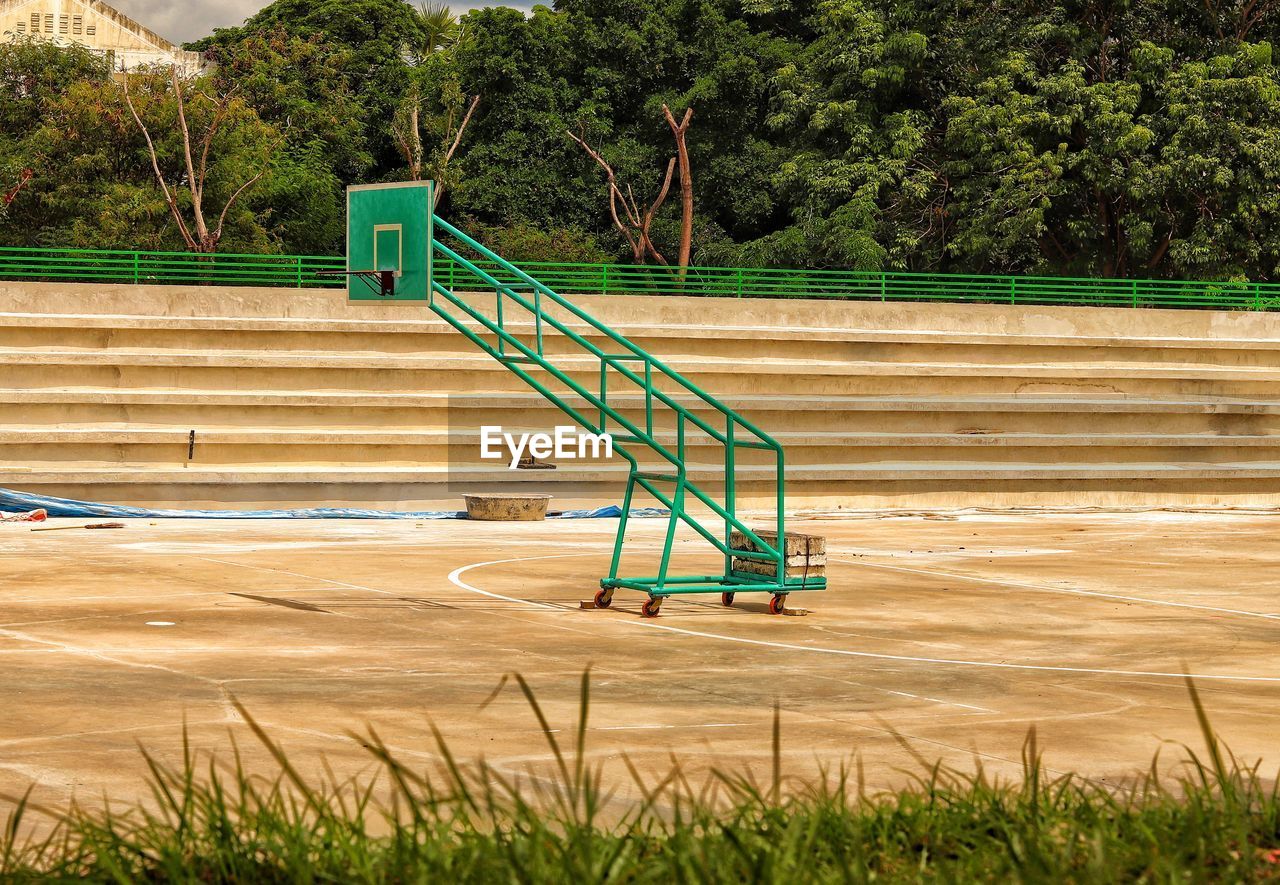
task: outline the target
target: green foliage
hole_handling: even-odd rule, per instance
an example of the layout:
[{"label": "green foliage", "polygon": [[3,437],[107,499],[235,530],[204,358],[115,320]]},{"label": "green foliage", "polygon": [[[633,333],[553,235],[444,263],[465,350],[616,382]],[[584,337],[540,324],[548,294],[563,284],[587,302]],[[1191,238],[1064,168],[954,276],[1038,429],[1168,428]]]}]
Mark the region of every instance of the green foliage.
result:
[{"label": "green foliage", "polygon": [[472,221],[462,223],[463,228],[489,248],[511,261],[580,263],[595,264],[610,262],[615,256],[604,250],[593,235],[579,228],[559,227],[550,229],[524,221],[516,221],[504,226],[491,226]]},{"label": "green foliage", "polygon": [[145,144],[124,103],[119,87],[109,80],[87,79],[70,83],[61,94],[50,96],[43,104],[40,122],[26,133],[18,148],[35,172],[32,185],[13,205],[1,240],[6,246],[31,244],[118,248],[136,243],[143,248],[185,248],[159,190],[151,177]]},{"label": "green foliage", "polygon": [[40,123],[47,104],[60,95],[73,84],[83,80],[106,82],[110,73],[104,59],[79,46],[63,47],[26,37],[0,44],[0,138],[7,138],[29,130]]},{"label": "green foliage", "polygon": [[[397,165],[397,155],[388,126],[405,90],[410,66],[405,49],[422,44],[421,22],[414,8],[401,0],[275,0],[249,19],[242,27],[217,30],[213,36],[190,46],[196,49],[214,49],[218,52],[244,53],[256,36],[282,34],[326,46],[329,88],[340,88],[354,99],[354,117],[345,110],[341,122],[358,121],[366,148],[372,153],[373,165],[368,174],[376,178]],[[305,72],[285,75],[300,80],[313,88],[327,88]]]},{"label": "green foliage", "polygon": [[47,121],[51,105],[68,89],[80,82],[105,83],[110,73],[104,60],[80,47],[62,49],[48,43],[31,39],[18,38],[0,44],[0,244],[6,242],[6,232],[20,230],[23,206],[29,198],[29,190],[39,190],[43,181],[28,182],[22,193],[15,193],[13,207],[3,197],[17,187],[24,171],[40,165],[40,155],[29,141],[30,135]]},{"label": "green foliage", "polygon": [[173,765],[144,750],[152,796],[147,806],[99,811],[81,802],[44,819],[27,797],[11,802],[0,837],[0,876],[5,882],[68,881],[97,882],[779,882],[1274,882],[1280,865],[1280,801],[1273,780],[1234,759],[1214,732],[1192,687],[1192,700],[1206,742],[1203,752],[1186,748],[1180,776],[1163,770],[1158,759],[1119,788],[1049,771],[1031,730],[1023,748],[1021,777],[1009,782],[921,761],[911,786],[897,791],[868,791],[856,758],[812,782],[786,777],[778,715],[774,718],[772,772],[762,781],[745,770],[717,769],[702,786],[675,762],[667,773],[632,770],[630,781],[607,780],[588,747],[589,683],[583,675],[578,721],[564,723],[563,741],[525,678],[514,678],[546,740],[552,764],[530,777],[458,755],[436,731],[432,767],[399,756],[371,729],[352,737],[369,755],[373,770],[353,779],[307,778],[283,748],[239,703],[238,709],[275,765],[272,773],[247,769],[238,750],[231,761],[205,758],[184,739],[182,757]]},{"label": "green foliage", "polygon": [[[121,86],[113,80],[82,79],[44,102],[40,122],[21,139],[17,150],[34,171],[32,182],[10,208],[7,224],[0,226],[0,241],[7,245],[47,245],[101,248],[187,249],[154,175],[146,140],[129,110]],[[242,98],[235,97],[221,106],[216,100],[216,83],[196,81],[187,85],[186,112],[198,158],[204,133],[218,121],[208,155],[204,208],[210,227],[215,227],[225,205],[240,187],[266,169],[266,176],[228,212],[221,251],[278,252],[292,225],[309,232],[328,224],[324,235],[298,238],[314,246],[331,243],[341,229],[338,181],[322,168],[309,167],[306,153],[271,167],[279,130],[262,122]],[[161,170],[178,195],[180,210],[190,220],[192,208],[187,180],[177,100],[163,73],[134,79],[133,95],[136,108],[152,134]],[[274,196],[288,198],[282,213],[267,202]]]},{"label": "green foliage", "polygon": [[266,122],[287,131],[291,148],[300,151],[313,145],[326,163],[343,181],[355,181],[368,174],[373,166],[361,105],[345,81],[344,72],[351,61],[351,49],[326,41],[320,33],[299,37],[279,26],[246,34],[243,38],[217,46],[213,53],[218,65],[213,76],[219,92],[235,91]]},{"label": "green foliage", "polygon": [[[565,133],[570,129],[597,147],[643,204],[653,197],[674,147],[660,107],[695,109],[689,136],[696,212],[693,262],[757,266],[1273,279],[1280,275],[1280,74],[1272,48],[1280,33],[1280,9],[1271,3],[1067,2],[960,0],[946,5],[859,0],[567,0],[525,14],[505,7],[469,11],[459,20],[441,4],[382,0],[275,0],[244,23],[192,45],[212,52],[220,65],[213,81],[288,139],[280,161],[236,222],[242,247],[328,252],[338,251],[342,189],[349,184],[404,179],[411,169],[392,132],[416,106],[422,124],[423,168],[446,179],[444,211],[523,240],[534,228],[567,245],[583,235],[612,258],[629,254],[613,225],[599,168]],[[69,132],[82,156],[102,159],[115,175],[78,193],[66,182],[41,174],[0,222],[0,242],[90,241],[144,246],[165,241],[144,177],[122,169],[120,131],[93,129],[93,108],[74,112],[65,102],[97,100],[77,84],[106,82],[104,64],[84,51],[19,40],[0,46],[0,170],[52,170],[55,155],[88,181],[87,165],[50,142],[49,108],[87,125]],[[466,96],[482,99],[458,152],[441,172],[441,145]],[[671,255],[679,236],[679,200],[670,198],[651,228],[656,247]],[[107,192],[125,211],[107,211]]]},{"label": "green foliage", "polygon": [[564,67],[575,50],[565,17],[538,6],[528,19],[517,10],[497,7],[473,11],[463,18],[468,37],[452,54],[459,81],[469,93],[482,95],[482,103],[460,156],[468,171],[453,193],[452,211],[495,224],[518,221],[551,227],[582,225],[597,217],[602,208],[593,171],[583,165],[579,152],[563,132],[576,124],[581,91],[569,83]]},{"label": "green foliage", "polygon": [[415,65],[421,65],[435,53],[448,48],[455,44],[462,36],[463,32],[458,20],[447,4],[421,1],[416,9],[419,35],[418,41],[407,47]]},{"label": "green foliage", "polygon": [[946,176],[955,183],[951,198],[952,235],[946,249],[966,265],[1005,270],[1034,269],[1127,276],[1167,275],[1197,277],[1273,276],[1280,266],[1276,199],[1280,168],[1276,163],[1277,127],[1280,122],[1280,88],[1268,45],[1238,44],[1232,53],[1194,61],[1146,40],[1112,46],[1078,22],[1047,16],[1030,22],[969,94],[949,96],[943,104],[948,117]]}]

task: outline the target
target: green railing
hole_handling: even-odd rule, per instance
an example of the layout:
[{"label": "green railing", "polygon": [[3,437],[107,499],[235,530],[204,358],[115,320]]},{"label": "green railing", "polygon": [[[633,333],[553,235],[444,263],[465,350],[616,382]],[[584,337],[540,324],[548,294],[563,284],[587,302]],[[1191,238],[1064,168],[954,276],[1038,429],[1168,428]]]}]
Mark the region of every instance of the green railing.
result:
[{"label": "green railing", "polygon": [[[1244,310],[1280,310],[1280,283],[1216,282],[813,270],[692,267],[682,274],[670,268],[621,265],[525,262],[521,266],[555,291],[578,294],[651,294],[751,298],[793,298],[1169,308]],[[63,281],[305,287],[342,286],[341,278],[316,276],[319,272],[346,269],[343,257],[233,254],[200,255],[192,253],[28,248],[0,248],[0,278],[45,281]],[[492,288],[492,284],[460,263],[437,256],[435,276],[452,291]],[[496,263],[481,261],[472,266],[517,291],[530,291],[529,285]]]},{"label": "green railing", "polygon": [[[657,294],[749,298],[788,298],[1096,306],[1244,310],[1280,310],[1280,283],[1215,282],[882,272],[692,267],[683,276],[668,268],[593,264],[568,264],[525,262],[522,266],[554,290],[584,294]],[[492,288],[479,278],[470,278],[464,268],[441,262],[436,274],[456,291],[472,285],[482,289]],[[502,267],[482,265],[483,269],[517,290],[527,289],[520,280],[503,273]]]},{"label": "green railing", "polygon": [[239,286],[306,287],[342,285],[341,279],[316,277],[319,271],[345,270],[345,258],[339,257],[230,254],[205,255],[190,253],[102,250],[0,248],[0,278],[39,281],[100,282],[179,285],[220,284]]}]

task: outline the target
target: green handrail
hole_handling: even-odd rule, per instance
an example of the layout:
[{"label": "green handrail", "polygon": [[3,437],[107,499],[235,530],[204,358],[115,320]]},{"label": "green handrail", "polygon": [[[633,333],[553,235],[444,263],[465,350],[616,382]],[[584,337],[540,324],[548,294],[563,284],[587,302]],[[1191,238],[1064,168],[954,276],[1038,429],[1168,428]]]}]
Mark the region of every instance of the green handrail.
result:
[{"label": "green handrail", "polygon": [[[774,298],[1098,306],[1144,308],[1188,308],[1264,311],[1280,310],[1280,284],[1264,282],[1154,280],[951,274],[893,271],[880,272],[718,267],[690,267],[683,274],[666,267],[589,263],[524,262],[522,267],[553,291],[577,294],[632,294]],[[342,278],[317,276],[321,272],[345,269],[341,256],[268,255],[235,253],[204,254],[140,250],[4,247],[0,249],[0,278],[39,281],[147,283],[180,285],[213,284],[302,288],[342,286]],[[534,292],[532,285],[498,261],[481,256],[467,266],[440,255],[436,274],[448,278],[451,291],[489,287],[480,270],[516,291]]]}]

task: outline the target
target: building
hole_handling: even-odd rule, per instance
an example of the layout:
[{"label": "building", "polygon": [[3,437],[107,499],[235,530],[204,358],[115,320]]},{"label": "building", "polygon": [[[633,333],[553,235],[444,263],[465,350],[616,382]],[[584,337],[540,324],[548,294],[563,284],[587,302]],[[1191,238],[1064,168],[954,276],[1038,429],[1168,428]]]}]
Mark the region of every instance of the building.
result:
[{"label": "building", "polygon": [[190,76],[203,72],[207,64],[202,54],[184,50],[100,0],[0,0],[0,34],[4,39],[39,38],[65,45],[79,44],[101,53],[110,61],[113,70],[118,72],[151,65],[176,65],[183,74]]}]

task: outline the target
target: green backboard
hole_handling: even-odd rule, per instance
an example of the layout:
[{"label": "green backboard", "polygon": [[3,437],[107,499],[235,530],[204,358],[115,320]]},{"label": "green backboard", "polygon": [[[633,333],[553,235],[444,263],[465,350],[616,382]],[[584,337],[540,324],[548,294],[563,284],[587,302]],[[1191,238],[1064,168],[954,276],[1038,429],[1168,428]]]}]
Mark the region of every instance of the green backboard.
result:
[{"label": "green backboard", "polygon": [[[348,296],[351,301],[429,301],[431,278],[431,250],[434,183],[429,181],[353,186],[348,189],[348,224],[347,241],[348,271],[354,274],[348,277]],[[373,273],[390,270],[394,276],[394,291],[383,295]]]}]

